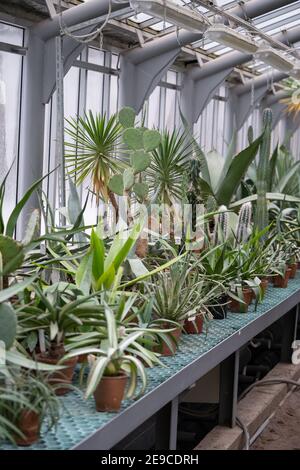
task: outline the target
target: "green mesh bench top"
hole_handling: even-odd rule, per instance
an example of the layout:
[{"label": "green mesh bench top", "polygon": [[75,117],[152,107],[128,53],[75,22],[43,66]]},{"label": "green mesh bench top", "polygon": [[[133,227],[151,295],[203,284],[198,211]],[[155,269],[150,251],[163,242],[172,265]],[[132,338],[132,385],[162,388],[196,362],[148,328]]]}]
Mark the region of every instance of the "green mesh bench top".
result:
[{"label": "green mesh bench top", "polygon": [[[252,305],[248,313],[229,313],[227,319],[221,320],[211,320],[207,334],[195,335],[182,335],[178,351],[174,357],[163,357],[162,362],[167,366],[147,369],[148,385],[145,395],[137,401],[124,401],[120,413],[100,413],[96,412],[93,398],[86,401],[81,391],[72,391],[67,396],[59,398],[63,401],[64,411],[56,429],[46,432],[46,425],[42,431],[40,441],[30,447],[18,449],[31,450],[63,450],[75,448],[96,449],[102,450],[110,448],[117,443],[162,407],[184,391],[197,380],[265,328],[281,317],[300,302],[300,273],[296,279],[290,281],[287,289],[277,289],[269,287],[264,302],[255,310]],[[8,444],[3,444],[0,449],[7,450],[16,448]]]}]

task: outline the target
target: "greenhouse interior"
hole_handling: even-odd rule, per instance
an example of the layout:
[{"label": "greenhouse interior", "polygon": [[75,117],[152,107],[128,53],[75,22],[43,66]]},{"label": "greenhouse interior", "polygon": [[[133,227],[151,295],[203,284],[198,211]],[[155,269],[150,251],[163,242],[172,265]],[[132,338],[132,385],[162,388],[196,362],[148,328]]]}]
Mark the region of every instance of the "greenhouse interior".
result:
[{"label": "greenhouse interior", "polygon": [[8,458],[18,451],[110,451],[108,463],[135,466],[124,454],[140,451],[138,463],[199,464],[204,450],[300,450],[300,264],[300,0],[0,0],[0,453]]}]

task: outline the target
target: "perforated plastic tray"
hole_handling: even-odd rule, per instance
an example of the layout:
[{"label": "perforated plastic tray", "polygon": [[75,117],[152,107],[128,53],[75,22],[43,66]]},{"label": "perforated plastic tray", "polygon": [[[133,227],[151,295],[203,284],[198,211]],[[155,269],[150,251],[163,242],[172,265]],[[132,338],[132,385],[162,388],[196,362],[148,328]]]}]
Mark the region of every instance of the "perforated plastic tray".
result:
[{"label": "perforated plastic tray", "polygon": [[[300,289],[300,275],[298,272],[297,279],[290,281],[288,289],[276,289],[270,286],[263,303],[254,312],[254,306],[250,307],[249,312],[237,314],[229,313],[226,320],[211,320],[207,334],[197,335],[183,335],[176,356],[161,358],[167,367],[156,367],[152,369],[147,369],[148,383],[146,394],[157,387],[184,368],[232,335],[269,311],[295,293]],[[96,412],[93,398],[84,401],[82,392],[78,390],[70,393],[61,399],[64,409],[61,418],[56,428],[46,432],[46,425],[43,426],[40,441],[29,447],[18,449],[41,450],[63,450],[72,448],[116,417],[116,414]],[[3,444],[0,449],[9,450],[16,448],[8,444]],[[121,411],[127,408],[133,402],[128,400],[123,403]]]}]

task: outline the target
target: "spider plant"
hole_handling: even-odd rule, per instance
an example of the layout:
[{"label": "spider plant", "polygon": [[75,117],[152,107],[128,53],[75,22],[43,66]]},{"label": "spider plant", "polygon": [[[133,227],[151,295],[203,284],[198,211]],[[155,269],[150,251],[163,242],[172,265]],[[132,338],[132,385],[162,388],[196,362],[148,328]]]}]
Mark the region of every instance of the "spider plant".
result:
[{"label": "spider plant", "polygon": [[[6,393],[10,398],[6,400],[5,407],[2,403],[2,417],[10,422],[18,431],[11,437],[20,444],[25,445],[31,444],[39,438],[40,430],[42,423],[46,421],[48,430],[55,426],[58,421],[60,416],[61,404],[55,394],[55,390],[47,381],[46,377],[41,374],[19,368],[12,368],[9,372],[9,380],[7,380],[5,389]],[[1,397],[0,399],[0,410],[1,408]],[[16,399],[19,395],[20,399]]]},{"label": "spider plant", "polygon": [[90,177],[92,182],[92,189],[96,196],[97,204],[101,197],[106,203],[109,199],[115,207],[116,203],[114,194],[109,190],[108,185],[111,176],[119,172],[124,168],[124,164],[118,156],[121,132],[121,126],[116,115],[112,115],[109,119],[99,114],[95,115],[90,111],[82,117],[78,116],[67,120],[67,124],[65,132],[72,139],[65,144],[67,151],[65,156],[66,160],[66,166],[70,175],[75,177],[77,185],[82,184],[86,179]]}]

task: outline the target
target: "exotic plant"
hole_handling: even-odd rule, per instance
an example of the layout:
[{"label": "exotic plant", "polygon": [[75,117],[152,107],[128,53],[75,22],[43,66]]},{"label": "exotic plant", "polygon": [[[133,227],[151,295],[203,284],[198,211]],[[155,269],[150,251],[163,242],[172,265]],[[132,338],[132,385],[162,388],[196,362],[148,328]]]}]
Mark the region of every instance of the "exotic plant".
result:
[{"label": "exotic plant", "polygon": [[226,239],[228,235],[229,227],[229,220],[228,211],[226,206],[221,206],[218,210],[218,214],[215,216],[214,229],[212,237],[212,241],[214,246],[224,242]]},{"label": "exotic plant", "polygon": [[[46,422],[48,430],[57,424],[60,416],[61,404],[55,394],[54,388],[47,383],[47,378],[39,372],[34,372],[18,368],[10,368],[8,378],[4,387],[2,396],[6,393],[9,398],[2,402],[0,393],[0,413],[3,419],[9,421],[13,427],[13,434],[5,437],[10,437],[10,440],[15,441],[20,445],[28,445],[38,440],[42,423]],[[0,440],[1,438],[1,426],[0,428]]]},{"label": "exotic plant", "polygon": [[149,183],[152,202],[170,205],[171,207],[174,203],[182,200],[182,183],[184,175],[191,163],[189,160],[192,154],[192,145],[185,131],[175,130],[171,132],[164,130],[161,137],[161,141],[158,147],[151,152],[151,162],[150,166],[147,170],[147,179]]},{"label": "exotic plant", "polygon": [[114,194],[108,186],[109,181],[113,175],[120,172],[124,167],[124,163],[119,156],[120,148],[120,142],[122,130],[121,126],[116,115],[112,115],[109,119],[99,114],[95,115],[90,111],[82,117],[78,116],[67,120],[66,133],[72,140],[65,142],[66,152],[66,166],[70,175],[74,177],[77,185],[81,184],[87,179],[91,177],[92,189],[96,196],[97,205],[101,197],[106,203],[109,199],[116,209],[116,203]]},{"label": "exotic plant", "polygon": [[85,325],[91,325],[95,326],[103,324],[103,317],[101,308],[94,298],[96,294],[86,295],[79,289],[74,284],[59,282],[50,286],[44,286],[41,281],[33,283],[24,299],[24,303],[18,306],[18,321],[20,329],[20,337],[25,347],[31,351],[35,350],[38,345],[42,355],[59,360],[65,355],[65,339],[67,335],[79,330]]},{"label": "exotic plant", "polygon": [[135,125],[136,115],[133,109],[126,107],[121,110],[118,116],[120,125],[123,130],[122,138],[124,146],[126,147],[124,151],[128,157],[129,163],[123,173],[114,174],[109,182],[109,187],[111,191],[121,196],[128,195],[134,195],[138,202],[143,203],[148,199],[149,187],[142,179],[142,174],[151,165],[151,152],[157,148],[161,140],[160,133],[155,130],[149,130],[144,127]]},{"label": "exotic plant", "polygon": [[[86,398],[95,392],[103,377],[117,377],[124,373],[129,376],[130,380],[129,386],[127,390],[127,395],[129,398],[134,396],[139,388],[138,396],[144,392],[147,383],[147,379],[144,367],[141,361],[142,358],[148,364],[151,356],[141,345],[137,346],[137,342],[145,333],[142,328],[128,334],[124,328],[118,326],[117,320],[112,309],[106,304],[104,310],[105,314],[106,324],[105,330],[106,332],[105,338],[102,337],[97,345],[89,346],[80,348],[68,353],[67,358],[73,357],[79,354],[90,354],[89,360],[91,367],[88,377],[86,390],[85,394]],[[137,380],[139,375],[141,379],[140,385]]]},{"label": "exotic plant", "polygon": [[260,149],[259,160],[257,170],[257,180],[256,184],[257,190],[257,196],[256,217],[255,217],[257,229],[260,231],[267,227],[269,222],[267,198],[267,180],[269,171],[270,159],[271,134],[272,130],[272,111],[269,109],[265,109],[263,115],[263,122],[264,126],[263,137]]},{"label": "exotic plant", "polygon": [[237,224],[236,233],[236,241],[238,244],[245,243],[247,240],[251,232],[252,207],[251,201],[247,203],[243,204],[239,212],[238,220]]},{"label": "exotic plant", "polygon": [[287,114],[291,114],[295,117],[299,114],[300,110],[299,91],[299,81],[291,77],[290,77],[284,81],[284,91],[285,91],[290,95],[286,98],[281,99],[280,102],[286,105],[286,110]]}]

